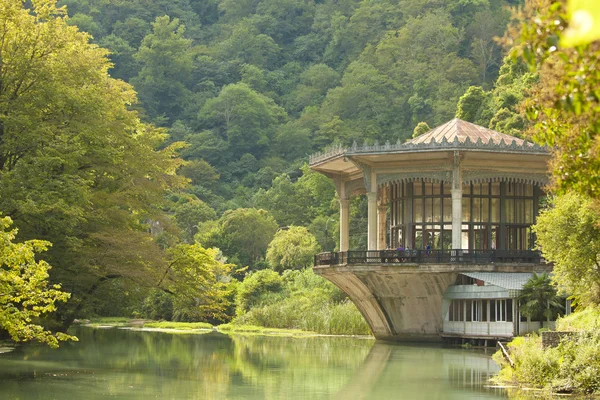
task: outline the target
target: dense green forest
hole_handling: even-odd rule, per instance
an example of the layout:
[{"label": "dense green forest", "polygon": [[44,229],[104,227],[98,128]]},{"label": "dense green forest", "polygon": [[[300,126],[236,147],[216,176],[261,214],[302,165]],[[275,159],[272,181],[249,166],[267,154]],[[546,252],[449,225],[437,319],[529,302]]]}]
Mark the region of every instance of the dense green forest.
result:
[{"label": "dense green forest", "polygon": [[[74,318],[98,315],[119,315],[226,322],[240,313],[240,293],[247,289],[243,279],[254,271],[299,269],[311,266],[311,253],[336,248],[338,210],[332,181],[309,171],[306,156],[329,145],[378,140],[404,141],[427,126],[433,127],[456,116],[511,134],[520,134],[526,120],[516,111],[526,88],[537,79],[523,63],[507,58],[493,37],[502,36],[511,15],[507,8],[521,2],[504,0],[79,0],[26,2],[2,0],[2,78],[0,89],[0,211],[19,229],[9,237],[18,240],[42,239],[52,243],[43,257],[53,266],[49,278],[72,296],[65,304],[58,304],[57,325],[67,327]],[[288,275],[270,291],[248,282],[260,304],[321,287],[307,278],[305,289],[300,289],[301,276]],[[351,247],[364,247],[366,202],[358,196],[352,203]],[[338,290],[324,283],[306,309],[322,303],[334,308],[347,302]]]},{"label": "dense green forest", "polygon": [[[111,51],[111,76],[131,83],[140,97],[138,106],[143,120],[167,129],[170,142],[181,141],[187,144],[179,153],[187,163],[179,172],[191,180],[191,189],[172,194],[170,210],[188,243],[199,233],[203,244],[220,247],[231,262],[252,266],[263,258],[266,245],[249,252],[231,247],[218,232],[225,221],[217,219],[230,209],[254,208],[267,210],[278,226],[306,225],[323,248],[333,248],[336,238],[335,220],[336,214],[332,185],[302,168],[308,155],[334,143],[373,140],[397,142],[410,138],[417,123],[424,122],[433,127],[455,116],[459,99],[471,85],[470,98],[481,110],[466,110],[460,117],[505,131],[522,129],[522,120],[511,114],[522,94],[523,85],[492,100],[491,90],[502,66],[502,52],[494,37],[502,36],[510,16],[506,7],[518,1],[483,0],[309,1],[304,0],[188,1],[70,1],[65,1],[72,24],[93,35],[93,42]],[[353,228],[353,247],[361,247],[365,230],[358,226]],[[360,217],[364,212],[365,204],[356,203],[352,212]],[[353,218],[357,225],[362,218]]]}]

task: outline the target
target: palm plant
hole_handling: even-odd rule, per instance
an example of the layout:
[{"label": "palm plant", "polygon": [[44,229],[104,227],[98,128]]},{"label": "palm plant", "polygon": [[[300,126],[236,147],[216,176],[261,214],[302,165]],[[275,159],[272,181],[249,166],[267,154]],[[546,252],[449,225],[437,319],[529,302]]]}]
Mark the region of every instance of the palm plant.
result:
[{"label": "palm plant", "polygon": [[531,318],[531,320],[543,322],[544,318],[548,321],[556,319],[557,315],[564,312],[564,298],[558,295],[557,291],[552,284],[549,275],[545,273],[539,274],[533,273],[532,277],[524,284],[522,291],[518,299],[521,313],[526,317]]}]

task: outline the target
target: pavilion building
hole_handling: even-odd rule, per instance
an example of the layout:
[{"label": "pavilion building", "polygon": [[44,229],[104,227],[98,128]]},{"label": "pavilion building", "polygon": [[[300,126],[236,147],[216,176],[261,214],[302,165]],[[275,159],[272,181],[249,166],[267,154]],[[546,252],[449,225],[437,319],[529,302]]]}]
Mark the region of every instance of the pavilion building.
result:
[{"label": "pavilion building", "polygon": [[[338,147],[311,157],[310,167],[334,180],[340,206],[340,239],[338,252],[318,254],[315,258],[315,272],[330,280],[348,294],[362,312],[377,338],[386,339],[435,340],[444,336],[444,322],[450,318],[450,301],[444,301],[444,295],[460,299],[460,288],[453,287],[461,273],[532,273],[552,270],[534,249],[535,236],[532,231],[548,179],[547,164],[551,156],[547,148],[458,119],[454,119],[405,143],[364,145],[347,148]],[[368,201],[367,250],[349,249],[349,203],[352,196],[365,194]],[[517,302],[510,300],[511,315],[519,315]],[[491,280],[503,280],[500,276]]]}]

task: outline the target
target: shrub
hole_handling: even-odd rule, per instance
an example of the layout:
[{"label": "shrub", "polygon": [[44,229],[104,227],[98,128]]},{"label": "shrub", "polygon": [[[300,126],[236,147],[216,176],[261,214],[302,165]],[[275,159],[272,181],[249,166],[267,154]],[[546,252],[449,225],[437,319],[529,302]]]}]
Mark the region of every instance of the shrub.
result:
[{"label": "shrub", "polygon": [[[234,320],[235,325],[255,325],[270,328],[297,329],[325,334],[342,334],[365,335],[371,334],[369,328],[355,305],[347,299],[343,292],[323,278],[313,273],[312,269],[308,268],[303,270],[286,270],[281,277],[272,271],[261,271],[248,276],[240,285],[237,301],[238,307],[236,311],[237,316]],[[265,290],[270,286],[276,289],[275,293]]]},{"label": "shrub", "polygon": [[254,272],[246,276],[242,283],[238,286],[236,298],[236,314],[240,315],[253,307],[259,306],[264,303],[268,303],[280,297],[283,290],[283,280],[276,272],[267,269]]},{"label": "shrub", "polygon": [[153,290],[145,299],[142,306],[142,314],[144,318],[156,320],[171,320],[173,316],[173,303],[172,296],[161,290]]},{"label": "shrub", "polygon": [[586,328],[580,331],[579,335],[565,337],[557,348],[542,348],[541,339],[537,335],[515,338],[508,346],[515,365],[512,369],[499,352],[494,355],[494,359],[503,367],[500,373],[496,378],[497,381],[514,383],[524,386],[543,388],[560,392],[572,392],[586,394],[600,393],[600,332],[597,328],[598,324],[598,308],[590,308],[580,312],[575,313],[558,321],[557,326],[561,329],[577,330],[573,327]]}]

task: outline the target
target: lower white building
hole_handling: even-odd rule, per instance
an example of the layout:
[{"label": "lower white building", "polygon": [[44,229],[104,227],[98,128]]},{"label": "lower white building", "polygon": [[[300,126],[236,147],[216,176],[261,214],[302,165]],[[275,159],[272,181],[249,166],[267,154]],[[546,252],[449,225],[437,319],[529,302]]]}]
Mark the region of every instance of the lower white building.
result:
[{"label": "lower white building", "polygon": [[448,288],[444,294],[442,303],[443,329],[442,337],[451,337],[481,339],[506,339],[538,330],[542,328],[554,328],[554,321],[545,322],[531,321],[520,314],[518,299],[524,284],[530,279],[533,273],[498,273],[475,272],[459,274],[455,283]]}]

